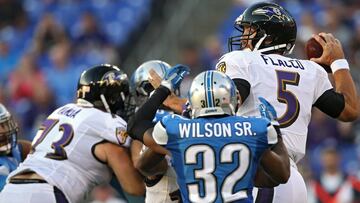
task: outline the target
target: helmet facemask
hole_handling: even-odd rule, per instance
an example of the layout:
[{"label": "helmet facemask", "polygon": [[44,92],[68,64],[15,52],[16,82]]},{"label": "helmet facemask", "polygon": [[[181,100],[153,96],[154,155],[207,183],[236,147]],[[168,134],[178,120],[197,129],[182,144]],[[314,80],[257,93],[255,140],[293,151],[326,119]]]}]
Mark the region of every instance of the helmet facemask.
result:
[{"label": "helmet facemask", "polygon": [[11,116],[9,118],[5,120],[0,123],[0,156],[8,155],[11,151],[12,148],[15,147],[17,139],[18,127],[16,123]]},{"label": "helmet facemask", "polygon": [[128,83],[126,74],[119,74],[115,72],[111,72],[109,75],[113,74],[112,76],[108,78],[105,75],[104,79],[98,82],[99,87],[101,90],[100,99],[102,104],[105,108],[106,111],[113,114],[117,113],[119,111],[124,111],[125,109],[125,101],[129,94],[129,85]]},{"label": "helmet facemask", "polygon": [[245,22],[237,21],[235,25],[235,29],[239,31],[240,33],[241,34],[233,37],[230,37],[228,41],[228,45],[229,51],[238,50],[242,50],[246,48],[250,48],[249,47],[250,42],[253,49],[254,48],[257,41],[258,42],[264,35],[264,31],[259,29],[261,28],[256,24]]},{"label": "helmet facemask", "polygon": [[136,106],[140,107],[141,106],[147,101],[152,91],[154,91],[154,89],[150,82],[146,81],[142,81],[135,89]]}]

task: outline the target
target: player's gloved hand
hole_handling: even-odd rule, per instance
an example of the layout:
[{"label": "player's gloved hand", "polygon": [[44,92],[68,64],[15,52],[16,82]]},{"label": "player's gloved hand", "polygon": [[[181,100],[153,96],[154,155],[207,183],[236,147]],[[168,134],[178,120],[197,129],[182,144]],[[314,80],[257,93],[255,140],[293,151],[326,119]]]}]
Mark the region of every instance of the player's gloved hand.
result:
[{"label": "player's gloved hand", "polygon": [[173,91],[179,87],[184,77],[189,74],[190,70],[189,67],[181,64],[177,64],[179,65],[176,65],[166,71],[165,76],[161,83],[161,85],[166,87],[167,88],[171,91]]},{"label": "player's gloved hand", "polygon": [[261,103],[258,108],[259,108],[260,113],[261,117],[267,118],[269,120],[273,123],[277,123],[277,115],[276,111],[272,105],[264,98],[262,97],[258,97],[258,98]]}]

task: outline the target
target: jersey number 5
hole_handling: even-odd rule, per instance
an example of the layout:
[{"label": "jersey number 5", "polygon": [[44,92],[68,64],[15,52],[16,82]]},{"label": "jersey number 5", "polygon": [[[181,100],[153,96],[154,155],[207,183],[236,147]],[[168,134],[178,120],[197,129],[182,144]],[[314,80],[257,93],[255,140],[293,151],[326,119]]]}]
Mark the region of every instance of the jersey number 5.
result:
[{"label": "jersey number 5", "polygon": [[281,129],[289,126],[295,122],[298,117],[300,109],[300,105],[298,100],[295,94],[286,89],[287,85],[289,85],[298,86],[300,78],[300,77],[299,73],[295,72],[282,71],[276,70],[278,86],[277,97],[279,102],[287,105],[287,108],[284,114],[277,118],[280,125]]},{"label": "jersey number 5", "polygon": [[[214,202],[217,197],[217,179],[214,175],[216,168],[217,162],[215,158],[215,152],[210,146],[202,144],[197,145],[193,145],[186,149],[185,154],[185,164],[190,165],[198,164],[198,155],[202,153],[202,169],[198,169],[194,170],[194,178],[203,181],[204,195],[200,196],[200,183],[191,183],[186,186],[190,195],[189,198],[191,202]],[[246,190],[241,190],[233,193],[236,184],[246,173],[249,167],[250,161],[250,150],[246,145],[238,143],[232,143],[224,146],[220,152],[220,164],[229,164],[239,162],[238,166],[236,169],[226,176],[221,187],[221,195],[223,202],[231,202],[242,199],[247,198],[247,194]],[[235,152],[238,152],[238,156],[233,156]],[[234,158],[239,160],[237,161],[232,159]]]},{"label": "jersey number 5", "polygon": [[[59,126],[58,132],[62,132],[61,138],[51,144],[51,148],[55,151],[50,153],[50,152],[45,155],[45,157],[52,159],[59,160],[63,160],[67,159],[67,155],[65,149],[64,151],[64,147],[68,145],[71,141],[74,135],[73,129],[71,125],[66,123],[64,123]],[[43,130],[34,143],[32,147],[34,151],[36,147],[37,146],[43,141],[46,136],[54,127],[59,121],[58,119],[46,119],[42,124],[39,130]]]}]

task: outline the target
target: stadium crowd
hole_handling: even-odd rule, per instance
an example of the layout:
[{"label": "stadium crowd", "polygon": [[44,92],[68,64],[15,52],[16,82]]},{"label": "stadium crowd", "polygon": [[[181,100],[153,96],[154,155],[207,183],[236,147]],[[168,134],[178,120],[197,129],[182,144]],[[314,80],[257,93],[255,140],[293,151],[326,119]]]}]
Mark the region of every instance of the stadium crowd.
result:
[{"label": "stadium crowd", "polygon": [[[84,0],[70,1],[42,0],[25,0],[21,1],[3,0],[0,3],[0,102],[5,104],[11,111],[20,125],[22,138],[31,140],[35,134],[40,121],[57,107],[73,100],[79,75],[86,68],[92,65],[102,63],[110,63],[121,64],[121,53],[132,33],[137,31],[137,26],[146,21],[146,17],[150,15],[151,0],[88,1]],[[305,58],[304,49],[305,44],[312,34],[322,31],[332,33],[342,42],[344,51],[352,67],[351,71],[359,91],[360,89],[360,2],[356,0],[300,0],[282,1],[275,1],[288,9],[293,15],[298,23],[298,39],[293,55],[299,58]],[[302,162],[303,173],[311,189],[315,180],[321,181],[327,171],[336,168],[341,177],[349,175],[360,177],[360,121],[349,123],[344,123],[334,120],[317,110],[314,110],[307,143],[307,155]],[[234,20],[252,1],[236,0],[229,16],[219,28],[217,35],[210,36],[201,44],[194,43],[190,40],[182,45],[178,63],[189,65],[192,69],[191,76],[184,82],[182,92],[186,92],[192,76],[196,75],[203,70],[213,68],[221,55],[227,51],[227,39],[232,33]],[[341,184],[327,187],[325,182],[324,188],[329,188],[330,193],[336,192]],[[343,178],[337,182],[348,181],[350,178]]]}]

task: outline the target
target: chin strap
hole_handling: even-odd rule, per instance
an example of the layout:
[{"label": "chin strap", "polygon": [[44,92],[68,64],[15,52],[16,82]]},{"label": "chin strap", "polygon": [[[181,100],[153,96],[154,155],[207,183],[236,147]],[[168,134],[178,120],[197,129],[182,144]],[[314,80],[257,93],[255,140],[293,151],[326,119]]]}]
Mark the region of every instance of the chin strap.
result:
[{"label": "chin strap", "polygon": [[267,36],[266,32],[262,38],[260,38],[260,39],[256,44],[254,49],[252,50],[255,51],[260,51],[260,52],[262,51],[258,50],[262,43],[265,39]]},{"label": "chin strap", "polygon": [[[256,44],[254,49],[252,50],[255,51],[259,51],[261,53],[267,52],[269,51],[281,49],[286,47],[288,45],[286,44],[282,44],[269,47],[263,48],[264,49],[259,49],[259,48],[262,44],[265,39],[268,35],[267,34],[263,34],[265,35],[261,38],[260,39]],[[289,51],[285,51],[286,54],[291,54],[295,46],[294,44]]]}]

